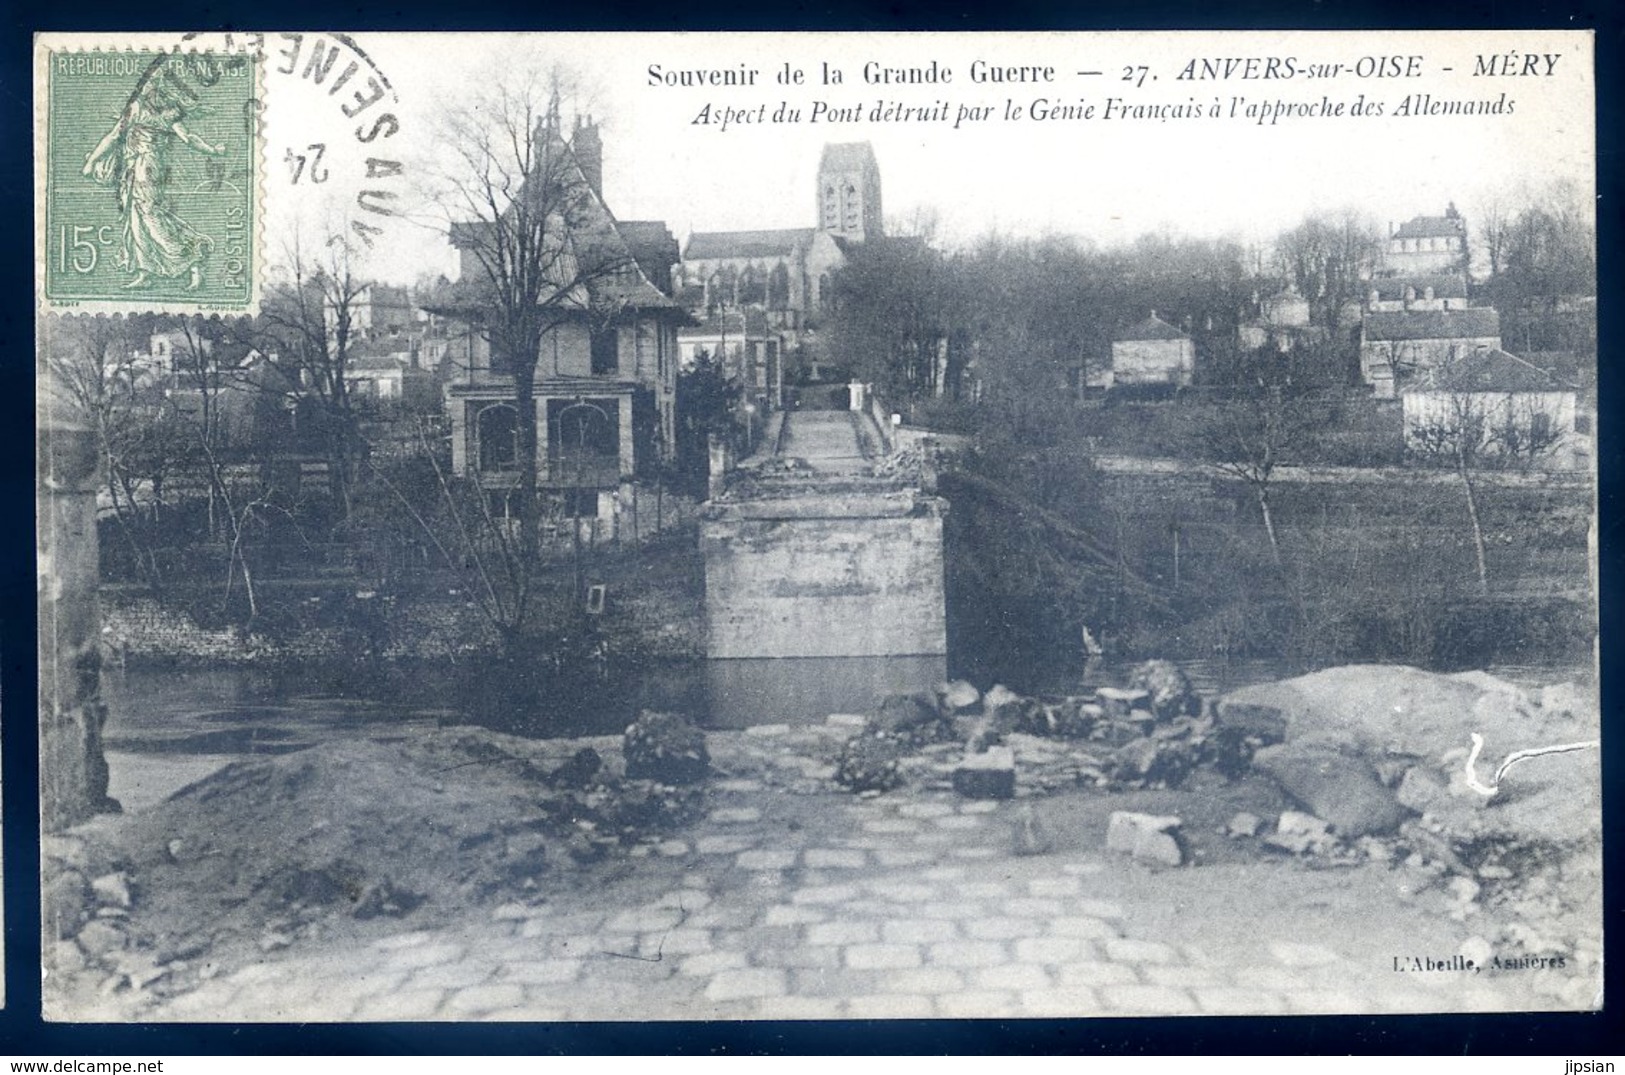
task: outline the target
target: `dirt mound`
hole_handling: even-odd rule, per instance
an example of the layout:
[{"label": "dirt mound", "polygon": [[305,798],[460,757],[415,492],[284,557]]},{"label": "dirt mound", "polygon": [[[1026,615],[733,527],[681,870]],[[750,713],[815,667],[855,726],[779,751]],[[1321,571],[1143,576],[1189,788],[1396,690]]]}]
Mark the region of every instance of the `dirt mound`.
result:
[{"label": "dirt mound", "polygon": [[582,883],[582,866],[683,823],[698,810],[701,791],[626,779],[617,739],[591,740],[603,762],[580,772],[581,742],[525,740],[479,729],[455,728],[396,742],[348,740],[277,757],[233,763],[146,811],[101,820],[74,835],[46,843],[47,929],[59,939],[47,956],[69,970],[102,968],[112,974],[103,988],[184,988],[188,976],[207,976],[267,952],[348,932],[387,932],[446,919],[509,900],[539,901],[545,889]]}]

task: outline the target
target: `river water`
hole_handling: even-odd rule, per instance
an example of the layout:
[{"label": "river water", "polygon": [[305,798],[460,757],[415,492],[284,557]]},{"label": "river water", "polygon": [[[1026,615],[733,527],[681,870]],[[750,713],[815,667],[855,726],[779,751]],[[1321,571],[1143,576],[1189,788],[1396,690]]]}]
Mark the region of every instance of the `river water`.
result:
[{"label": "river water", "polygon": [[[635,667],[591,669],[578,675],[530,674],[487,664],[447,664],[370,668],[336,664],[307,664],[269,669],[226,668],[203,670],[112,666],[104,671],[103,691],[110,713],[104,736],[109,750],[140,754],[185,754],[238,757],[289,752],[334,738],[407,736],[438,726],[472,724],[533,738],[619,734],[643,708],[679,711],[707,728],[736,728],[765,723],[815,724],[832,712],[871,712],[878,697],[888,692],[927,689],[946,677],[944,658],[932,658],[860,658],[658,662]],[[1298,674],[1304,670],[1276,660],[1180,662],[1198,690],[1206,695]],[[1018,688],[1062,695],[1124,683],[1135,661],[1094,661],[1081,670],[1038,671]],[[1531,686],[1577,678],[1574,668],[1504,667],[1490,670],[1516,682]]]}]

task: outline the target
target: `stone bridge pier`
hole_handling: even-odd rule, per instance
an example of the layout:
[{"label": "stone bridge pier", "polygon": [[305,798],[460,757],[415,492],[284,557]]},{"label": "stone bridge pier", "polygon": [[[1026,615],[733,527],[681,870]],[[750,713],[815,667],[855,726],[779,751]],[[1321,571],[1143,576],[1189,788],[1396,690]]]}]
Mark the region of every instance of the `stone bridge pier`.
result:
[{"label": "stone bridge pier", "polygon": [[776,454],[742,470],[723,494],[709,502],[702,516],[701,539],[705,568],[708,657],[713,658],[943,657],[946,653],[943,529],[946,502],[922,492],[909,480],[873,476],[874,437],[861,425],[868,418],[848,412],[797,412],[787,416]]},{"label": "stone bridge pier", "polygon": [[42,828],[49,833],[62,830],[118,805],[108,798],[108,771],[100,738],[107,713],[100,697],[100,619],[97,592],[98,583],[97,502],[99,456],[95,434],[53,402],[48,391],[43,391],[37,429],[36,474],[40,772]]}]

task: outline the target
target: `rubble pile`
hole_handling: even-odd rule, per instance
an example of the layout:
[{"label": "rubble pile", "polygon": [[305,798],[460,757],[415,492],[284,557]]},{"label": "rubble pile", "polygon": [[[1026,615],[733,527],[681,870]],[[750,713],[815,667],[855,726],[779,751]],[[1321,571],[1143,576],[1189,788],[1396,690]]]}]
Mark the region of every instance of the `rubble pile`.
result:
[{"label": "rubble pile", "polygon": [[967,681],[941,683],[934,692],[888,695],[840,749],[835,781],[850,790],[875,792],[915,783],[929,789],[951,789],[970,797],[998,798],[1087,787],[1115,790],[1179,787],[1199,765],[1226,766],[1240,739],[1218,735],[1199,698],[1177,665],[1152,661],[1135,672],[1129,688],[1101,688],[1092,696],[1029,698],[996,684],[984,694]]},{"label": "rubble pile", "polygon": [[[1261,838],[1265,849],[1306,856],[1318,864],[1384,863],[1394,870],[1401,895],[1432,901],[1454,921],[1482,923],[1471,947],[1512,948],[1540,958],[1570,953],[1585,968],[1600,960],[1600,942],[1574,923],[1600,923],[1600,770],[1598,750],[1588,746],[1599,734],[1600,716],[1593,703],[1570,683],[1530,692],[1482,672],[1442,675],[1405,667],[1354,666],[1231,692],[1215,705],[1218,727],[1259,746],[1253,764],[1308,812],[1283,816],[1275,832]],[[1504,757],[1555,745],[1577,748],[1531,757],[1492,779]]]},{"label": "rubble pile", "polygon": [[675,785],[692,784],[704,779],[711,766],[703,733],[678,714],[643,711],[635,722],[626,729],[623,741],[627,777]]},{"label": "rubble pile", "polygon": [[927,465],[933,463],[934,450],[923,446],[914,446],[896,451],[877,461],[872,468],[876,477],[899,477],[913,480],[919,478]]},{"label": "rubble pile", "polygon": [[901,769],[904,747],[901,741],[872,731],[864,731],[845,742],[840,749],[833,778],[837,783],[850,790],[858,793],[885,792],[901,786],[904,781]]}]

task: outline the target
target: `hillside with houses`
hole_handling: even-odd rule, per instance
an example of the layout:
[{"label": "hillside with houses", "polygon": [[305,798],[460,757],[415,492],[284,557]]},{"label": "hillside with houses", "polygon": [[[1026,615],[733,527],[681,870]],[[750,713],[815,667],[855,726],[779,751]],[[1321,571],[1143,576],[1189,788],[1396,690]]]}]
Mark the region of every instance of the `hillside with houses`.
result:
[{"label": "hillside with houses", "polygon": [[[1562,197],[1505,208],[1477,226],[1451,205],[1383,226],[1353,211],[1317,213],[1267,243],[1154,234],[1108,249],[1078,238],[1015,239],[992,234],[956,249],[937,240],[928,215],[900,227],[882,213],[882,166],[868,142],[825,145],[803,227],[674,233],[664,221],[618,219],[605,183],[599,127],[549,111],[532,131],[537,163],[504,213],[451,223],[456,273],[403,286],[359,277],[336,246],[323,261],[285,266],[261,316],[251,319],[136,318],[59,336],[56,368],[102,429],[104,577],[250,630],[302,622],[276,594],[330,585],[424,599],[426,577],[474,595],[494,639],[530,635],[602,581],[601,555],[623,555],[684,528],[723,475],[794,409],[863,406],[910,436],[957,446],[946,467],[1000,499],[959,515],[972,550],[950,578],[961,639],[1064,648],[1086,627],[1137,653],[1172,635],[1194,652],[1322,652],[1427,660],[1467,644],[1439,619],[1454,598],[1566,600],[1585,567],[1583,504],[1595,454],[1595,275],[1589,223]],[[996,562],[1041,505],[1106,550],[1080,562],[1038,530],[1020,540],[1027,567],[1014,575]],[[544,254],[521,302],[505,245],[529,236]],[[524,563],[559,565],[569,583],[544,602],[540,583],[495,586],[494,577],[530,578]],[[1400,551],[1429,584],[1383,599],[1407,570],[1364,576]],[[1361,507],[1363,495],[1329,490],[1365,476],[1411,490]],[[1125,598],[1130,579],[1170,588],[1157,609]],[[1245,614],[1231,578],[1252,580]]]}]

